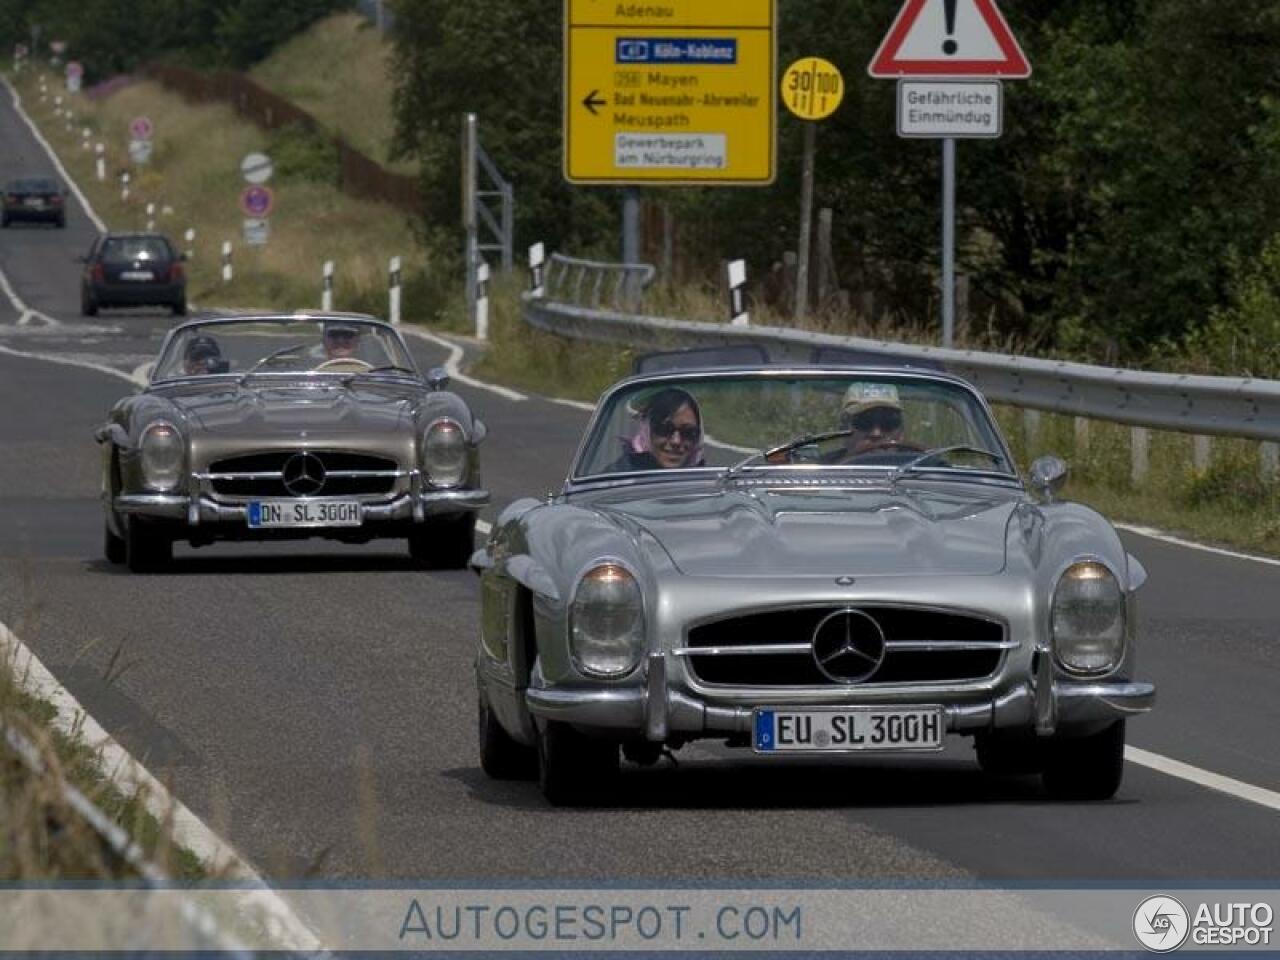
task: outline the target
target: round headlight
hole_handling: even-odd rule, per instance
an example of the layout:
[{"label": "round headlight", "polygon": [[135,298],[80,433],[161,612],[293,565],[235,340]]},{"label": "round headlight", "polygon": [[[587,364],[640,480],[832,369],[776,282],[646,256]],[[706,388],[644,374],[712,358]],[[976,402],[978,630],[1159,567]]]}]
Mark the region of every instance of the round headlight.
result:
[{"label": "round headlight", "polygon": [[639,661],[644,645],[644,614],[640,588],[632,574],[618,563],[604,563],[588,571],[579,582],[570,610],[571,653],[575,665],[582,673],[606,677],[618,677],[629,673]]},{"label": "round headlight", "polygon": [[182,479],[182,471],[185,458],[185,445],[182,437],[176,426],[164,421],[157,421],[145,428],[140,443],[142,476],[145,484],[150,489],[161,492],[171,492],[178,487]]},{"label": "round headlight", "polygon": [[468,456],[465,432],[458,423],[450,419],[440,419],[433,422],[426,430],[423,443],[423,468],[431,485],[440,488],[458,487],[466,477]]},{"label": "round headlight", "polygon": [[1118,664],[1123,656],[1125,635],[1125,600],[1119,585],[1108,568],[1098,562],[1081,562],[1073,565],[1064,572],[1054,592],[1051,619],[1054,649],[1057,660],[1067,670],[1078,673],[1096,674],[1108,672]]}]

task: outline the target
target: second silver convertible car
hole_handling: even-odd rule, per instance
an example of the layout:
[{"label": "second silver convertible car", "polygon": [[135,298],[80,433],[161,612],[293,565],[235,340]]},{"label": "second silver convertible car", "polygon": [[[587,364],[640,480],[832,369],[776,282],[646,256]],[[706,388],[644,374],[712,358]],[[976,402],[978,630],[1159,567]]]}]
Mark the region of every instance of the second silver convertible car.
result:
[{"label": "second silver convertible car", "polygon": [[473,548],[475,512],[490,499],[480,484],[478,451],[486,427],[447,386],[443,370],[422,377],[397,330],[386,323],[362,316],[281,315],[206,319],[182,324],[168,333],[146,389],[119,401],[96,436],[102,446],[106,557],[135,571],[163,568],[179,539],[197,546],[220,540],[294,539],[319,536],[355,543],[381,537],[407,538],[411,556],[425,567],[463,567]]},{"label": "second silver convertible car", "polygon": [[949,736],[974,737],[980,766],[992,774],[1038,773],[1051,796],[1080,799],[1109,798],[1121,783],[1126,719],[1151,709],[1155,688],[1135,676],[1137,633],[1134,596],[1147,576],[1103,517],[1082,505],[1056,501],[1067,468],[1053,457],[1036,461],[1025,484],[983,398],[968,383],[940,372],[868,368],[759,368],[657,373],[625,380],[602,397],[559,496],[516,501],[504,511],[472,565],[482,576],[482,634],[476,658],[481,766],[493,777],[538,776],[551,803],[581,803],[618,772],[620,754],[643,765],[690,741],[713,737],[765,757],[938,752]]}]

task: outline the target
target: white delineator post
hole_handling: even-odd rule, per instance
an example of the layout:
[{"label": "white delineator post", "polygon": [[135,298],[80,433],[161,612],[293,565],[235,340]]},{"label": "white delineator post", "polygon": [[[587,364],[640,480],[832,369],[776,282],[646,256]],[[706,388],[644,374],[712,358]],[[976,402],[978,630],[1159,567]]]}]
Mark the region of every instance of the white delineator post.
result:
[{"label": "white delineator post", "polygon": [[121,173],[121,198],[122,202],[127,202],[130,195],[129,185],[130,181],[130,175],[127,171]]},{"label": "white delineator post", "polygon": [[321,307],[322,311],[329,312],[333,310],[333,286],[334,264],[332,260],[324,261],[323,267],[322,286],[322,298]]},{"label": "white delineator post", "polygon": [[146,204],[147,223],[146,230],[151,233],[155,228],[155,223],[154,219],[155,213],[155,204],[151,202]]},{"label": "white delineator post", "polygon": [[98,142],[95,146],[96,160],[96,172],[98,181],[102,182],[106,180],[105,150],[104,144]]},{"label": "white delineator post", "polygon": [[740,259],[729,262],[727,266],[727,273],[730,307],[730,324],[734,326],[750,326],[750,318],[745,302],[746,267],[745,260]]},{"label": "white delineator post", "polygon": [[530,284],[530,292],[533,297],[545,297],[545,246],[543,242],[539,242],[529,248],[528,258],[531,277]]},{"label": "white delineator post", "polygon": [[392,257],[389,264],[389,320],[393,325],[401,323],[402,291],[401,256]]},{"label": "white delineator post", "polygon": [[82,130],[82,148],[85,152],[91,150],[92,145],[91,142],[91,129],[85,126]]},{"label": "white delineator post", "polygon": [[488,340],[489,305],[488,286],[490,275],[490,267],[482,259],[477,268],[476,329],[476,337],[480,340]]},{"label": "white delineator post", "polygon": [[188,260],[192,260],[194,256],[194,243],[197,231],[193,228],[188,228],[184,234],[184,238],[186,246],[185,250],[185,254]]},{"label": "white delineator post", "polygon": [[224,283],[230,282],[233,278],[232,255],[232,245],[231,241],[224,241],[222,245],[222,279]]}]

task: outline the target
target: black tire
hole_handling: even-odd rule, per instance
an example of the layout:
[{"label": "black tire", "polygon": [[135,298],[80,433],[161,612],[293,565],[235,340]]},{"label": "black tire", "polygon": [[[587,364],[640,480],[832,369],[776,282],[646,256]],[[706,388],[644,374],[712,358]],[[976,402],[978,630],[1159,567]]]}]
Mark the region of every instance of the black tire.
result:
[{"label": "black tire", "polygon": [[538,734],[538,776],[540,789],[548,802],[555,806],[579,806],[607,799],[617,778],[619,769],[619,747],[616,742],[589,738],[567,724],[548,720]]},{"label": "black tire", "polygon": [[448,569],[464,569],[475,548],[475,516],[472,512],[461,515],[431,519],[419,529],[410,533],[408,539],[410,555],[417,565],[425,569],[443,570]]},{"label": "black tire", "polygon": [[86,292],[82,292],[81,305],[81,311],[83,315],[92,317],[98,315],[99,305],[92,295]]},{"label": "black tire", "polygon": [[530,780],[537,777],[538,767],[538,757],[536,749],[519,743],[510,736],[493,713],[484,695],[480,694],[478,698],[478,737],[482,770],[491,778],[498,780]]},{"label": "black tire", "polygon": [[1118,720],[1100,732],[1088,736],[1076,738],[1054,737],[1047,745],[1043,782],[1045,789],[1054,799],[1077,801],[1096,801],[1108,799],[1116,793],[1123,779],[1125,732],[1125,720]]},{"label": "black tire", "polygon": [[65,214],[58,216],[55,222],[55,227],[59,229],[65,229],[67,223]]},{"label": "black tire", "polygon": [[1041,773],[1044,769],[1046,743],[1032,734],[1022,735],[1002,735],[998,733],[986,733],[975,736],[975,748],[979,765],[986,775],[997,777],[1026,776]]},{"label": "black tire", "polygon": [[108,562],[118,565],[127,562],[127,545],[125,539],[116,535],[112,530],[109,524],[104,522],[104,555]]},{"label": "black tire", "polygon": [[171,311],[174,316],[185,316],[187,313],[187,305],[185,297],[175,300],[171,305]]},{"label": "black tire", "polygon": [[6,216],[2,216],[4,217],[0,217],[0,228],[8,228],[10,224],[10,219]]},{"label": "black tire", "polygon": [[131,572],[138,573],[158,572],[172,562],[173,541],[162,531],[156,530],[144,520],[132,516],[127,519],[125,527],[126,563]]}]

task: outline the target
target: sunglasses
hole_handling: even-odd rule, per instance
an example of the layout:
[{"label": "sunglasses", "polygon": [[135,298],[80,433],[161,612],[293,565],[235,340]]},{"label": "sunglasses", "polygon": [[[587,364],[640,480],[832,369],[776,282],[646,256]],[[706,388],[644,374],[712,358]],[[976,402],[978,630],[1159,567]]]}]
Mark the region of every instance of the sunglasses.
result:
[{"label": "sunglasses", "polygon": [[692,425],[677,426],[671,421],[666,421],[652,428],[653,434],[660,438],[667,438],[676,433],[687,444],[692,445],[700,439],[700,428]]},{"label": "sunglasses", "polygon": [[325,333],[325,338],[328,340],[343,342],[350,342],[356,339],[356,333],[349,331],[329,331]]},{"label": "sunglasses", "polygon": [[882,432],[894,432],[901,429],[903,424],[903,417],[900,411],[884,408],[874,408],[858,414],[851,418],[849,425],[855,430],[862,432],[869,432],[878,429]]}]

